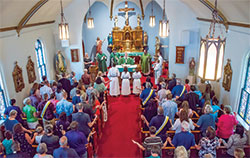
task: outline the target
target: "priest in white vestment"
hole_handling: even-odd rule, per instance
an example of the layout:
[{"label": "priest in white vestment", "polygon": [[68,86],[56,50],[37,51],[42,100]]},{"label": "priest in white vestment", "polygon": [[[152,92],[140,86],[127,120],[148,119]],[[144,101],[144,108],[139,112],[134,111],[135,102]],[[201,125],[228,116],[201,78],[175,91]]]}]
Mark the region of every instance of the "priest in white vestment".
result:
[{"label": "priest in white vestment", "polygon": [[131,94],[130,85],[130,80],[129,80],[131,77],[129,71],[128,73],[128,69],[125,65],[124,69],[124,73],[123,71],[121,76],[122,82],[122,86],[121,95],[126,95],[124,96],[129,95]]},{"label": "priest in white vestment", "polygon": [[134,72],[132,76],[134,80],[133,81],[133,94],[137,94],[136,95],[140,93],[141,91],[141,74],[138,68],[136,68],[136,72]]},{"label": "priest in white vestment", "polygon": [[158,81],[160,77],[161,73],[160,68],[161,70],[160,60],[157,60],[154,67],[155,81],[155,85],[159,84],[158,83]]},{"label": "priest in white vestment", "polygon": [[120,95],[120,90],[118,76],[120,76],[120,73],[118,69],[114,63],[112,68],[110,68],[110,69],[107,76],[111,81],[110,84],[110,95],[112,96],[116,96]]},{"label": "priest in white vestment", "polygon": [[158,58],[160,65],[160,77],[162,74],[162,70],[163,62],[163,58],[161,54],[162,53],[159,53],[159,57]]}]

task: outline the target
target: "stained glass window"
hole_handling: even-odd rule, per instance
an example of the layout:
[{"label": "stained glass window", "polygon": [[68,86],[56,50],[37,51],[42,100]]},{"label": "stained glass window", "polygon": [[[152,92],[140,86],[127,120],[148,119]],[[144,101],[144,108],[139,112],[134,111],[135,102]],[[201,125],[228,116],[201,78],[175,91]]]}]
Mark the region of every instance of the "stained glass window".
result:
[{"label": "stained glass window", "polygon": [[36,42],[35,47],[37,58],[38,71],[39,73],[40,79],[42,82],[42,76],[47,76],[46,66],[45,59],[44,50],[42,42],[38,39]]},{"label": "stained glass window", "polygon": [[250,58],[249,56],[248,60],[246,73],[245,82],[241,92],[240,104],[239,106],[238,113],[248,124],[249,126],[250,124]]},{"label": "stained glass window", "polygon": [[2,82],[1,78],[2,80],[1,75],[0,73],[0,115],[1,115],[0,119],[4,118],[2,117],[4,113],[5,109],[7,106],[5,98],[5,95],[2,83]]}]

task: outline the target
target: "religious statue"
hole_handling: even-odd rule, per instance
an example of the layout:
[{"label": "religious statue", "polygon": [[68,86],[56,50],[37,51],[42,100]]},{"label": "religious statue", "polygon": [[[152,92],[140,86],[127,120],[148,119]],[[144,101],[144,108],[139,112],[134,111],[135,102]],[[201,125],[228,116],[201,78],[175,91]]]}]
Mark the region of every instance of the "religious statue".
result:
[{"label": "religious statue", "polygon": [[139,13],[137,16],[137,26],[140,27],[141,23],[141,18]]},{"label": "religious statue", "polygon": [[144,49],[144,53],[141,57],[141,65],[142,73],[145,75],[149,75],[150,74],[151,64],[151,55],[146,51],[148,50]]},{"label": "religious statue", "polygon": [[66,72],[66,64],[65,59],[60,50],[59,50],[56,55],[56,71],[57,75],[61,75]]},{"label": "religious statue", "polygon": [[118,17],[116,15],[114,18],[114,27],[118,27]]},{"label": "religious statue", "polygon": [[105,40],[105,38],[103,41],[99,39],[101,38],[97,37],[96,44],[96,54],[98,54],[101,50],[102,52],[102,45]]},{"label": "religious statue", "polygon": [[31,55],[30,57],[29,55],[27,65],[26,66],[28,78],[29,83],[33,83],[36,79],[35,68],[34,67],[34,63],[31,59]]},{"label": "religious statue", "polygon": [[107,72],[107,67],[106,60],[107,62],[107,57],[101,50],[97,55],[98,67],[99,71],[102,71],[103,73]]},{"label": "religious statue", "polygon": [[17,63],[17,60],[15,63],[14,71],[12,73],[14,84],[16,92],[18,92],[22,91],[22,90],[25,86],[22,73],[22,68],[19,67]]},{"label": "religious statue", "polygon": [[127,64],[128,65],[134,65],[134,58],[133,60],[130,56],[129,58],[127,52],[125,52],[125,56],[119,59],[118,64],[119,65]]},{"label": "religious statue", "polygon": [[232,72],[231,61],[230,59],[227,59],[227,63],[224,68],[224,72],[222,86],[223,86],[225,90],[229,92],[231,87],[232,76]]},{"label": "religious statue", "polygon": [[147,32],[144,32],[144,47],[148,45],[148,37]]},{"label": "religious statue", "polygon": [[193,56],[191,60],[189,63],[189,74],[190,76],[194,76],[195,68],[196,64]]},{"label": "religious statue", "polygon": [[111,47],[112,47],[113,43],[113,38],[111,33],[110,32],[107,38],[108,40],[108,46]]},{"label": "religious statue", "polygon": [[159,37],[156,36],[155,39],[156,37],[155,46],[155,56],[157,56],[158,58],[160,51],[160,46],[161,48],[160,44],[160,40]]}]

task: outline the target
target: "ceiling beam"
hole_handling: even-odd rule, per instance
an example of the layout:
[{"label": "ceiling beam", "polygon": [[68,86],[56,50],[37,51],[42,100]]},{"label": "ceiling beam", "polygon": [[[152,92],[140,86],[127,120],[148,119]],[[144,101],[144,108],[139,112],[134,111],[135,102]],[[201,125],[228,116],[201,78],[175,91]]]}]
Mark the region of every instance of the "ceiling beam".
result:
[{"label": "ceiling beam", "polygon": [[[229,25],[241,27],[250,28],[250,24],[243,23],[233,22],[228,21],[227,24]],[[197,17],[197,20],[202,21],[208,22],[212,22],[214,20],[210,19],[202,18]],[[221,21],[220,22],[221,24],[225,24]]]},{"label": "ceiling beam", "polygon": [[41,0],[35,4],[26,14],[21,20],[18,25],[16,30],[18,34],[19,37],[20,33],[20,32],[23,27],[24,29],[24,27],[28,22],[33,15],[46,3],[49,1],[47,0]]},{"label": "ceiling beam", "polygon": [[[37,26],[49,24],[51,24],[55,22],[55,20],[53,20],[51,21],[41,22],[37,23],[27,24],[22,28],[25,28]],[[10,27],[0,28],[0,32],[4,32],[8,31],[17,30],[17,26],[14,26]]]},{"label": "ceiling beam", "polygon": [[[227,31],[229,27],[228,26],[228,20],[227,19],[221,11],[217,8],[217,11],[219,19],[221,20],[223,25],[224,25],[226,29]],[[211,10],[212,13],[215,9],[215,5],[210,2],[208,1],[210,0],[199,0],[200,2],[204,4],[207,8]]]}]

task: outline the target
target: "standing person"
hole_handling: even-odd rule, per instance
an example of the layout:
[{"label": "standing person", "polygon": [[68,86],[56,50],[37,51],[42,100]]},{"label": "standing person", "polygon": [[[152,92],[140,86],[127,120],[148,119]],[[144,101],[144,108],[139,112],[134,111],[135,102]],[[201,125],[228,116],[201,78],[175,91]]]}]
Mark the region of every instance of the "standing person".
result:
[{"label": "standing person", "polygon": [[53,125],[49,124],[50,125],[45,126],[45,133],[41,139],[41,143],[45,143],[47,145],[48,151],[47,153],[49,154],[53,154],[53,152],[55,149],[59,147],[59,137],[53,134]]},{"label": "standing person", "polygon": [[113,64],[117,65],[120,57],[120,56],[119,52],[118,54],[115,48],[112,53],[111,51],[110,58],[110,67],[113,67]]},{"label": "standing person", "polygon": [[128,69],[125,65],[124,69],[124,73],[123,71],[121,75],[122,83],[121,95],[125,95],[126,96],[131,94],[130,85],[130,79],[131,77],[129,71],[128,73]]},{"label": "standing person", "polygon": [[148,106],[148,104],[151,98],[155,98],[156,96],[155,91],[153,90],[150,82],[146,82],[145,85],[145,89],[141,92],[140,97],[140,98],[142,101],[142,106],[144,107]]},{"label": "standing person", "polygon": [[53,157],[56,158],[79,158],[78,154],[77,153],[74,149],[68,147],[68,140],[66,136],[62,136],[60,139],[59,143],[60,145],[60,147],[54,150],[53,153]]},{"label": "standing person", "polygon": [[81,77],[82,82],[87,90],[87,88],[88,88],[91,82],[91,78],[89,74],[88,75],[88,70],[86,69],[84,69],[84,73]]},{"label": "standing person", "polygon": [[12,106],[8,106],[5,110],[4,115],[5,119],[8,115],[9,118],[9,115],[12,110],[16,110],[17,112],[16,120],[20,123],[23,124],[22,116],[23,114],[21,110],[17,105],[16,107],[16,100],[15,99],[11,99],[10,101],[10,105]]},{"label": "standing person", "polygon": [[172,75],[172,78],[169,82],[168,88],[171,92],[172,90],[176,85],[176,75],[174,72]]},{"label": "standing person", "polygon": [[11,147],[13,143],[13,136],[11,132],[12,131],[7,130],[5,133],[5,138],[2,143],[5,148],[6,154],[7,155],[14,153],[13,152],[11,148]]},{"label": "standing person", "polygon": [[172,89],[171,93],[173,94],[173,98],[179,101],[182,101],[183,100],[185,95],[187,92],[185,86],[181,85],[181,80],[177,80],[176,82],[176,86]]},{"label": "standing person", "polygon": [[107,67],[106,60],[107,62],[107,57],[101,50],[99,54],[98,52],[97,58],[98,64],[98,70],[103,72],[105,74],[106,71],[107,73]]},{"label": "standing person", "polygon": [[159,52],[158,56],[159,54],[158,58],[160,66],[160,77],[162,75],[162,71],[163,67],[162,69],[163,63],[163,58],[161,52]]},{"label": "standing person", "polygon": [[64,98],[60,101],[57,103],[56,107],[56,111],[59,116],[62,112],[65,112],[67,117],[68,117],[68,119],[71,123],[71,117],[72,117],[71,115],[73,112],[75,108],[75,104],[74,106],[71,102],[67,101],[67,93],[65,92],[64,91],[63,96]]},{"label": "standing person", "polygon": [[188,101],[189,105],[191,109],[197,112],[197,105],[199,105],[199,96],[194,92],[195,90],[195,86],[193,85],[192,84],[190,89],[191,91],[189,93],[185,94],[184,99],[184,100]]},{"label": "standing person", "polygon": [[53,156],[46,153],[48,149],[47,150],[47,145],[44,143],[40,143],[37,148],[37,150],[36,148],[37,154],[32,158],[53,158]]},{"label": "standing person", "polygon": [[71,85],[70,80],[67,78],[65,72],[64,74],[63,72],[62,77],[58,82],[62,84],[63,89],[67,92],[68,96],[67,99],[70,99],[70,92],[72,88]]},{"label": "standing person", "polygon": [[140,74],[139,69],[140,68],[136,67],[135,71],[132,76],[133,80],[134,78],[133,83],[133,93],[137,95],[141,92],[141,72]]},{"label": "standing person", "polygon": [[50,96],[53,92],[51,88],[50,89],[50,85],[48,81],[46,81],[48,80],[44,81],[44,85],[40,88],[40,95],[43,96],[46,92],[48,95],[50,99]]},{"label": "standing person", "polygon": [[220,147],[220,142],[218,138],[216,137],[216,133],[214,128],[210,126],[209,126],[206,131],[206,136],[202,138],[199,142],[199,145],[198,149],[200,149],[199,153],[199,157],[201,158],[205,157],[203,156],[207,154],[212,154],[212,157],[216,158],[216,149],[219,145]]},{"label": "standing person", "polygon": [[90,67],[92,62],[91,61],[91,60],[88,55],[88,53],[85,53],[84,62],[84,68],[88,70],[89,73],[89,67]]},{"label": "standing person", "polygon": [[4,122],[5,129],[10,131],[12,132],[14,131],[12,131],[15,124],[20,123],[16,120],[17,112],[16,110],[11,110],[9,115],[8,120],[7,118]]},{"label": "standing person", "polygon": [[151,62],[151,55],[146,51],[148,50],[144,49],[144,53],[141,57],[141,61],[142,73],[145,75],[149,75],[150,74]]},{"label": "standing person", "polygon": [[31,102],[30,98],[26,98],[23,100],[23,104],[26,106],[23,107],[23,111],[25,114],[27,118],[27,123],[29,128],[31,129],[35,129],[38,124],[37,113],[37,111],[35,107],[31,106]]},{"label": "standing person", "polygon": [[[33,88],[31,88],[30,92],[30,96],[29,96],[31,100],[31,105],[36,108],[37,108],[38,105],[41,99],[41,97],[38,97],[37,93],[36,95],[36,90]],[[40,90],[39,92],[39,96],[42,96],[40,94]]]},{"label": "standing person", "polygon": [[78,81],[77,80],[75,76],[75,72],[73,71],[72,71],[69,78],[71,85],[72,87],[74,83]]},{"label": "standing person", "polygon": [[176,114],[178,113],[178,109],[177,104],[173,101],[172,100],[172,94],[168,94],[167,97],[167,101],[164,101],[161,106],[162,106],[162,107],[164,111],[164,116],[168,116],[169,118],[172,122],[173,123],[174,123],[174,119],[175,115]]},{"label": "standing person", "polygon": [[160,79],[161,71],[160,72],[161,65],[160,67],[160,62],[161,61],[157,60],[155,65],[154,66],[155,80],[155,85],[159,84],[158,83],[159,77]]},{"label": "standing person", "polygon": [[185,87],[188,93],[190,90],[189,79],[185,79]]},{"label": "standing person", "polygon": [[223,139],[227,142],[229,138],[233,133],[234,129],[234,125],[235,127],[238,123],[237,119],[236,118],[236,112],[233,116],[231,108],[229,105],[226,105],[224,108],[224,114],[221,116],[220,117],[217,124],[217,131],[216,129],[217,136]]},{"label": "standing person", "polygon": [[120,95],[120,90],[118,76],[120,76],[120,74],[118,68],[116,68],[116,64],[113,64],[113,67],[111,68],[110,69],[107,76],[109,76],[107,77],[111,80],[110,85],[110,95],[112,96],[116,96]]},{"label": "standing person", "polygon": [[188,113],[186,111],[182,110],[180,113],[179,117],[175,122],[172,128],[172,130],[173,130],[177,131],[174,133],[180,133],[181,131],[181,124],[184,120],[185,121],[189,123],[189,128],[190,126],[189,132],[195,128],[191,119],[189,118],[188,117]]}]

